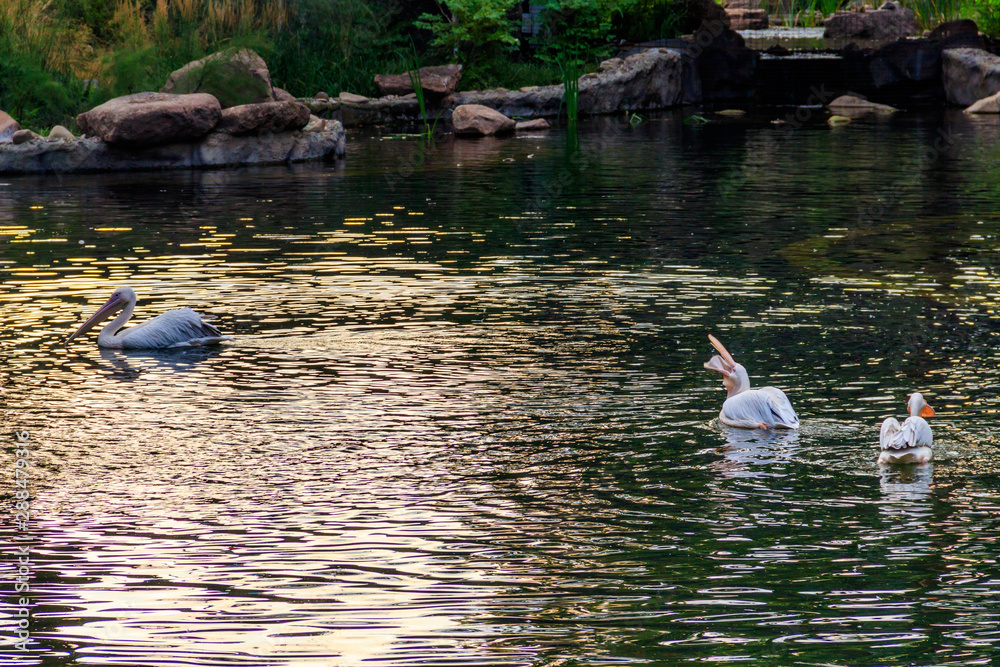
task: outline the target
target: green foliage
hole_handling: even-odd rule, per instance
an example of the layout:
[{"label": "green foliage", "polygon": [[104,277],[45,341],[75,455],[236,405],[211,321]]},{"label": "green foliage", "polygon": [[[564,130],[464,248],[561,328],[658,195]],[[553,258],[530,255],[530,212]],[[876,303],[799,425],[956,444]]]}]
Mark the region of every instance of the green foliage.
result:
[{"label": "green foliage", "polygon": [[542,16],[547,35],[547,42],[542,52],[542,58],[550,62],[566,65],[571,64],[578,66],[607,57],[611,49],[612,33],[612,15],[620,9],[621,0],[547,0]]},{"label": "green foliage", "polygon": [[274,80],[295,95],[311,95],[322,90],[334,95],[344,90],[361,94],[373,94],[375,74],[398,71],[406,66],[406,41],[392,25],[398,17],[397,10],[385,3],[360,0],[293,0],[289,4],[289,22],[287,28],[276,32],[272,37],[273,50],[268,62]]},{"label": "green foliage", "polygon": [[445,54],[451,54],[468,67],[474,68],[486,60],[498,58],[503,53],[514,49],[519,45],[514,33],[514,26],[508,15],[515,5],[517,0],[441,0],[439,14],[423,14],[415,26],[430,31],[433,35],[431,46],[438,48]]},{"label": "green foliage", "polygon": [[682,33],[682,24],[687,12],[686,4],[678,0],[624,0],[612,18],[613,30],[618,38],[631,42],[638,42],[677,37]]},{"label": "green foliage", "polygon": [[972,18],[976,21],[980,31],[992,37],[1000,37],[1000,0],[969,0],[968,4],[963,7],[962,16]]}]

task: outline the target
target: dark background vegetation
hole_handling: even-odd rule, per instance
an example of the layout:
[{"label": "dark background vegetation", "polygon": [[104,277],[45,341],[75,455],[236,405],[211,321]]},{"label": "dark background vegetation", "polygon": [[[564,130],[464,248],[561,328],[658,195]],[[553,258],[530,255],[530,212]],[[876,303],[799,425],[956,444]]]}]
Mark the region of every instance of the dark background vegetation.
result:
[{"label": "dark background vegetation", "polygon": [[[536,0],[538,28],[533,36],[522,32],[522,15],[530,3],[503,0],[0,0],[0,107],[26,127],[43,128],[59,123],[73,127],[76,114],[112,97],[160,88],[170,72],[190,61],[225,48],[247,46],[256,49],[268,62],[275,84],[300,97],[322,91],[334,96],[343,91],[373,95],[375,73],[399,73],[413,66],[459,61],[465,65],[463,88],[509,87],[558,83],[567,66],[587,68],[612,53],[621,42],[639,42],[675,36],[684,24],[684,0]],[[914,8],[924,26],[961,15],[976,18],[987,33],[1000,31],[1000,0],[913,0],[905,4]],[[782,0],[780,12],[812,16],[816,9],[828,14],[848,0]]]}]

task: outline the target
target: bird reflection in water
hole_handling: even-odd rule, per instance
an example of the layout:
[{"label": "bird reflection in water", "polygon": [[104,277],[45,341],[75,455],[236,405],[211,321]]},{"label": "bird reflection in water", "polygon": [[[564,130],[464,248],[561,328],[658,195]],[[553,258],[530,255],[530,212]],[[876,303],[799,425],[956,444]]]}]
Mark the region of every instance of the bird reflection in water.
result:
[{"label": "bird reflection in water", "polygon": [[930,497],[932,489],[934,464],[930,463],[904,465],[879,465],[880,485],[884,500],[882,506],[888,513],[903,514],[912,514],[914,509],[919,508],[927,512],[926,502]]},{"label": "bird reflection in water", "polygon": [[726,441],[717,451],[725,457],[714,463],[712,467],[727,477],[771,477],[783,475],[783,467],[773,468],[777,464],[782,464],[791,460],[798,449],[799,431],[795,430],[784,431],[772,430],[748,430],[721,425],[720,433]]},{"label": "bird reflection in water", "polygon": [[119,349],[107,348],[99,348],[101,359],[111,364],[115,369],[109,377],[121,381],[133,381],[139,378],[141,374],[151,371],[174,373],[183,373],[196,370],[200,364],[224,351],[224,348],[186,348],[162,350],[135,350],[126,352]]}]

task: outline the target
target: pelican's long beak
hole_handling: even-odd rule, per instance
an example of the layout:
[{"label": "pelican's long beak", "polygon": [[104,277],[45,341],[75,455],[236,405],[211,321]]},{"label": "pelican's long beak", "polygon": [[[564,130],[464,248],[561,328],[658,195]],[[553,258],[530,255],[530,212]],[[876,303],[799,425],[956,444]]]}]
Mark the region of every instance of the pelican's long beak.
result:
[{"label": "pelican's long beak", "polygon": [[719,340],[711,334],[707,335],[713,346],[722,356],[725,361],[731,366],[735,366],[736,362]]},{"label": "pelican's long beak", "polygon": [[920,417],[929,417],[934,416],[935,412],[932,407],[925,403],[923,407],[920,412]]},{"label": "pelican's long beak", "polygon": [[124,302],[118,294],[113,294],[105,304],[70,336],[66,341],[67,345],[76,338],[85,333],[99,323],[107,319],[123,306]]}]

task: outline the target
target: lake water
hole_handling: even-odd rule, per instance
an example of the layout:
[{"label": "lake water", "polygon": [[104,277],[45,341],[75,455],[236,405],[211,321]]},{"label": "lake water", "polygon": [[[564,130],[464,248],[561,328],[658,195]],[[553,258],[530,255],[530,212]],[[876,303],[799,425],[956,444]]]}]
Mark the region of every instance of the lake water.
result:
[{"label": "lake water", "polygon": [[[957,115],[872,117],[836,129],[811,116],[804,125],[772,125],[773,116],[685,123],[682,115],[587,122],[575,147],[561,130],[515,139],[424,143],[412,138],[351,133],[345,162],[296,168],[0,179],[0,428],[4,441],[3,660],[49,665],[656,665],[751,661],[765,665],[989,665],[1000,649],[1000,418],[1000,216],[1000,122]],[[102,353],[91,333],[66,348],[62,341],[122,283],[139,293],[136,321],[185,304],[211,315],[236,341],[211,351]],[[783,387],[803,420],[800,432],[735,431],[714,424],[725,395],[718,375],[701,367],[713,355],[706,334],[717,334],[757,384]],[[885,416],[902,417],[914,389],[934,407],[935,461],[923,466],[879,468],[878,425]],[[23,530],[14,525],[15,431],[30,430],[31,520]],[[30,652],[14,649],[16,551],[30,548]]]}]

